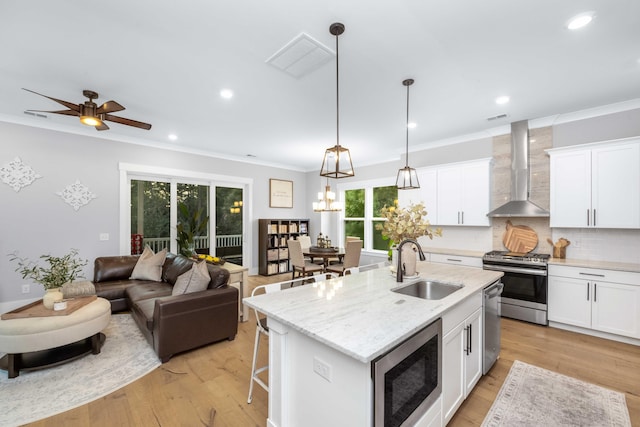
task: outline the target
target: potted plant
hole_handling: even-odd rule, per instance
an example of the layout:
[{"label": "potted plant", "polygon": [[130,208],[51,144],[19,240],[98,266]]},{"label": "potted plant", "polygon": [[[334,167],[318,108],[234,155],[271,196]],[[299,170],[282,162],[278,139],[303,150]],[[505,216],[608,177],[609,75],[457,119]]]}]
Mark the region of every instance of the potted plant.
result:
[{"label": "potted plant", "polygon": [[21,274],[23,279],[28,278],[38,283],[42,284],[46,292],[43,298],[43,302],[46,308],[52,308],[55,301],[63,298],[60,289],[64,283],[71,282],[77,278],[88,261],[79,257],[77,249],[71,249],[69,253],[61,257],[49,255],[41,255],[39,259],[45,262],[44,266],[36,262],[17,256],[17,252],[12,254],[11,261],[17,261],[18,266],[15,271]]},{"label": "potted plant", "polygon": [[185,203],[178,203],[178,213],[181,221],[176,225],[178,249],[179,253],[187,257],[192,257],[197,256],[195,249],[195,237],[198,236],[206,235],[208,227],[209,216],[205,215],[203,208],[198,209],[191,213],[188,207]]},{"label": "potted plant", "polygon": [[[383,239],[389,240],[389,246],[390,258],[394,258],[392,255],[396,245],[406,239],[412,239],[416,240],[422,236],[426,236],[433,240],[433,236],[442,236],[442,232],[441,228],[433,229],[428,219],[426,218],[427,214],[424,204],[409,204],[406,208],[399,208],[395,206],[387,207],[386,205],[380,209],[380,216],[386,219],[385,223],[380,223],[375,225],[376,230],[382,230]],[[392,268],[396,265],[392,261]]]}]

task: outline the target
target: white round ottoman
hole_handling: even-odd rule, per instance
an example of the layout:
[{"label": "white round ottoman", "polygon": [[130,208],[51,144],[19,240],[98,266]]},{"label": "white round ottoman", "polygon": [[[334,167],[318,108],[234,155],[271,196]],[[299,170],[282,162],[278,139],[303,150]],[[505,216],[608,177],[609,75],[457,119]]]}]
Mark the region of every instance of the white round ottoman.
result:
[{"label": "white round ottoman", "polygon": [[28,369],[56,365],[88,353],[98,354],[104,340],[104,335],[100,333],[110,322],[111,314],[111,304],[107,299],[98,298],[68,315],[60,316],[20,318],[5,320],[0,320],[0,352],[8,353],[0,361],[0,369],[8,370],[8,378],[17,377],[20,369]]}]

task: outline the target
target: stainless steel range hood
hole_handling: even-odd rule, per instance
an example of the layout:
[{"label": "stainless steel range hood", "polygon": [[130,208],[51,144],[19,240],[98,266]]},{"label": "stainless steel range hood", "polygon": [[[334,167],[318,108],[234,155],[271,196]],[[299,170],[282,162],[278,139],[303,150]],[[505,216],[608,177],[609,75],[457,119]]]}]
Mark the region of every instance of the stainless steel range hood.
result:
[{"label": "stainless steel range hood", "polygon": [[529,182],[530,178],[529,159],[529,144],[528,121],[522,121],[511,123],[511,200],[505,204],[487,214],[490,217],[549,217],[549,212],[528,200],[529,194]]}]

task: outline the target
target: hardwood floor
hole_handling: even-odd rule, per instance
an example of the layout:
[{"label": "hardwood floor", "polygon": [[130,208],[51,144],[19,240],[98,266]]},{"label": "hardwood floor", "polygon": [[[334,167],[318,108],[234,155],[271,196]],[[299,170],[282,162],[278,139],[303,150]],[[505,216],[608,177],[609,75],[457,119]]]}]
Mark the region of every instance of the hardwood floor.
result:
[{"label": "hardwood floor", "polygon": [[[252,404],[246,404],[256,324],[251,320],[241,324],[235,341],[218,343],[176,356],[151,373],[113,393],[86,405],[29,425],[38,427],[61,426],[195,426],[236,427],[265,426],[267,413],[267,393],[258,386],[254,387],[254,395]],[[507,319],[502,320],[502,349],[500,358],[487,376],[483,377],[451,421],[448,426],[480,426],[515,359],[625,393],[632,424],[640,427],[640,347]],[[249,278],[251,289],[257,285],[289,279],[290,274],[269,277],[253,276]],[[261,346],[260,363],[266,363],[268,342],[264,340]]]}]

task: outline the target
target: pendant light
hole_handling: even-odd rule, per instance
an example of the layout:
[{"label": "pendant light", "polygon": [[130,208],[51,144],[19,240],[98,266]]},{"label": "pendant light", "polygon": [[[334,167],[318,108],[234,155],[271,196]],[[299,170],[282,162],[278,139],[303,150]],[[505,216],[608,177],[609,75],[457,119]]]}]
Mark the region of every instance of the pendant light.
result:
[{"label": "pendant light", "polygon": [[321,169],[320,175],[329,178],[344,178],[354,176],[354,172],[350,154],[348,149],[340,145],[339,136],[339,61],[338,36],[344,32],[345,28],[343,24],[339,23],[335,23],[330,26],[330,33],[336,37],[336,128],[336,146],[326,149]]},{"label": "pendant light", "polygon": [[336,195],[331,189],[328,178],[327,179],[327,184],[324,192],[318,192],[318,201],[313,203],[313,210],[316,212],[334,212],[342,210],[342,204],[336,200]]},{"label": "pendant light", "polygon": [[407,89],[407,109],[406,132],[406,156],[405,158],[406,162],[404,168],[399,169],[396,182],[397,190],[415,189],[420,188],[416,170],[408,165],[408,151],[409,129],[409,87],[414,83],[414,79],[405,79],[402,83]]}]

